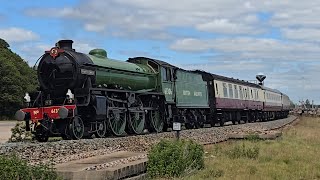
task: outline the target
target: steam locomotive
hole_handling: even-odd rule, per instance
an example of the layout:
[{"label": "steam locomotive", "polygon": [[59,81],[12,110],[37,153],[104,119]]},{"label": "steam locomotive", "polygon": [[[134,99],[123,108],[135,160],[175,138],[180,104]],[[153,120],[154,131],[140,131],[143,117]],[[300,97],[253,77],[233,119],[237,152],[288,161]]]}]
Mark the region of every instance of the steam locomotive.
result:
[{"label": "steam locomotive", "polygon": [[[217,75],[199,70],[191,71],[179,68],[162,61],[145,57],[138,57],[130,58],[126,61],[121,61],[108,58],[106,50],[100,49],[93,49],[87,55],[72,49],[73,40],[59,40],[51,50],[45,52],[40,59],[37,70],[38,78],[40,86],[37,92],[26,93],[25,99],[26,107],[17,111],[15,115],[17,120],[26,121],[26,130],[34,133],[37,140],[42,142],[47,141],[49,137],[59,136],[65,139],[79,139],[93,136],[101,138],[109,135],[122,136],[129,134],[142,134],[146,128],[150,132],[161,132],[172,126],[173,122],[181,122],[187,129],[202,128],[206,124],[213,126],[217,124],[223,126],[225,122],[230,121],[235,124],[243,122],[263,121],[286,117],[290,108],[290,101],[288,96],[276,90],[265,87],[261,84],[255,84],[240,80]],[[256,76],[262,82],[265,76]]]}]

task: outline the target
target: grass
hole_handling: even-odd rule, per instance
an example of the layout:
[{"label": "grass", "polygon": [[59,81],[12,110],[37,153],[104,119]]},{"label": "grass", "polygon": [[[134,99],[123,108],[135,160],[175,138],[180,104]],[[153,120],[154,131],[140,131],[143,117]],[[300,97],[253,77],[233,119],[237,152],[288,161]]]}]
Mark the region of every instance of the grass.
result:
[{"label": "grass", "polygon": [[320,118],[302,117],[301,121],[296,125],[284,131],[283,136],[275,140],[257,141],[253,141],[249,139],[244,141],[230,141],[214,145],[207,146],[205,149],[205,168],[202,170],[195,173],[191,176],[180,178],[183,179],[193,180],[204,179],[235,179],[239,180],[262,179],[279,179],[283,180],[304,179],[320,179]]}]

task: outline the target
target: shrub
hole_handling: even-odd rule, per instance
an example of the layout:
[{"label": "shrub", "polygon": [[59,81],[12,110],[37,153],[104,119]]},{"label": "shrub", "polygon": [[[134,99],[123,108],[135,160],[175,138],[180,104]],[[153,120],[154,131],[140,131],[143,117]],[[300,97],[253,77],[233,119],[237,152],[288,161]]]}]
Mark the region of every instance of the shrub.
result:
[{"label": "shrub", "polygon": [[31,131],[26,131],[26,130],[25,126],[26,128],[25,122],[17,122],[17,124],[11,129],[11,133],[12,133],[10,138],[9,141],[10,142],[16,142],[27,141],[31,141],[33,137],[32,138],[32,134]]},{"label": "shrub", "polygon": [[151,178],[156,177],[176,177],[181,175],[187,172],[190,172],[194,170],[200,169],[204,167],[204,157],[203,159],[204,153],[203,146],[195,143],[192,141],[178,140],[180,141],[161,140],[158,144],[154,145],[149,153],[148,158],[147,173]]},{"label": "shrub", "polygon": [[1,173],[0,179],[7,180],[15,179],[16,180],[35,179],[52,180],[59,179],[58,175],[57,174],[54,170],[53,168],[48,165],[44,164],[38,165],[31,166],[33,165],[28,165],[26,161],[21,159],[15,155],[12,155],[8,156],[0,156],[0,175]]},{"label": "shrub", "polygon": [[255,159],[259,156],[259,152],[260,150],[259,146],[249,147],[245,147],[247,146],[243,143],[242,145],[238,145],[234,146],[231,150],[227,151],[226,152],[229,158],[233,159],[240,158],[245,157],[243,158]]}]

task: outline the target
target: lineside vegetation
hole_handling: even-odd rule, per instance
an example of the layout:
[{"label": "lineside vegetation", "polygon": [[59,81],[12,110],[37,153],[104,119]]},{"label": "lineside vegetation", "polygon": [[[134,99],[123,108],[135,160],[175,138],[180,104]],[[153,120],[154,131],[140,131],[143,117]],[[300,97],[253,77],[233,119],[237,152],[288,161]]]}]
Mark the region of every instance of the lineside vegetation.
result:
[{"label": "lineside vegetation", "polygon": [[191,176],[184,176],[182,179],[196,180],[201,179],[235,179],[239,180],[256,179],[279,179],[283,180],[302,179],[320,179],[320,155],[319,151],[320,147],[320,118],[302,117],[298,124],[283,131],[283,136],[275,140],[254,140],[250,139],[243,141],[230,141],[214,145],[208,146],[205,149],[205,169],[198,171]]},{"label": "lineside vegetation", "polygon": [[51,165],[46,164],[34,165],[28,165],[26,161],[21,159],[17,156],[13,154],[14,155],[6,156],[0,155],[0,180],[36,180],[56,180],[61,179],[54,170]]}]

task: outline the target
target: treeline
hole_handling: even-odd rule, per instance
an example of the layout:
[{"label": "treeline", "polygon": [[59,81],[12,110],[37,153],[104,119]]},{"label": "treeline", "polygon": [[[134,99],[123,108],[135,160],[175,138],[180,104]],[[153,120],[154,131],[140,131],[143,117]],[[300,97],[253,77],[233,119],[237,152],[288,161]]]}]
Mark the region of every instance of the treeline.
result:
[{"label": "treeline", "polygon": [[[37,78],[36,72],[29,66],[27,62],[22,59],[19,55],[11,51],[10,46],[6,41],[0,38],[0,119],[9,119],[13,118],[14,114],[23,104],[23,98],[26,92],[35,91],[38,83]],[[32,49],[29,50],[32,51]]]}]

